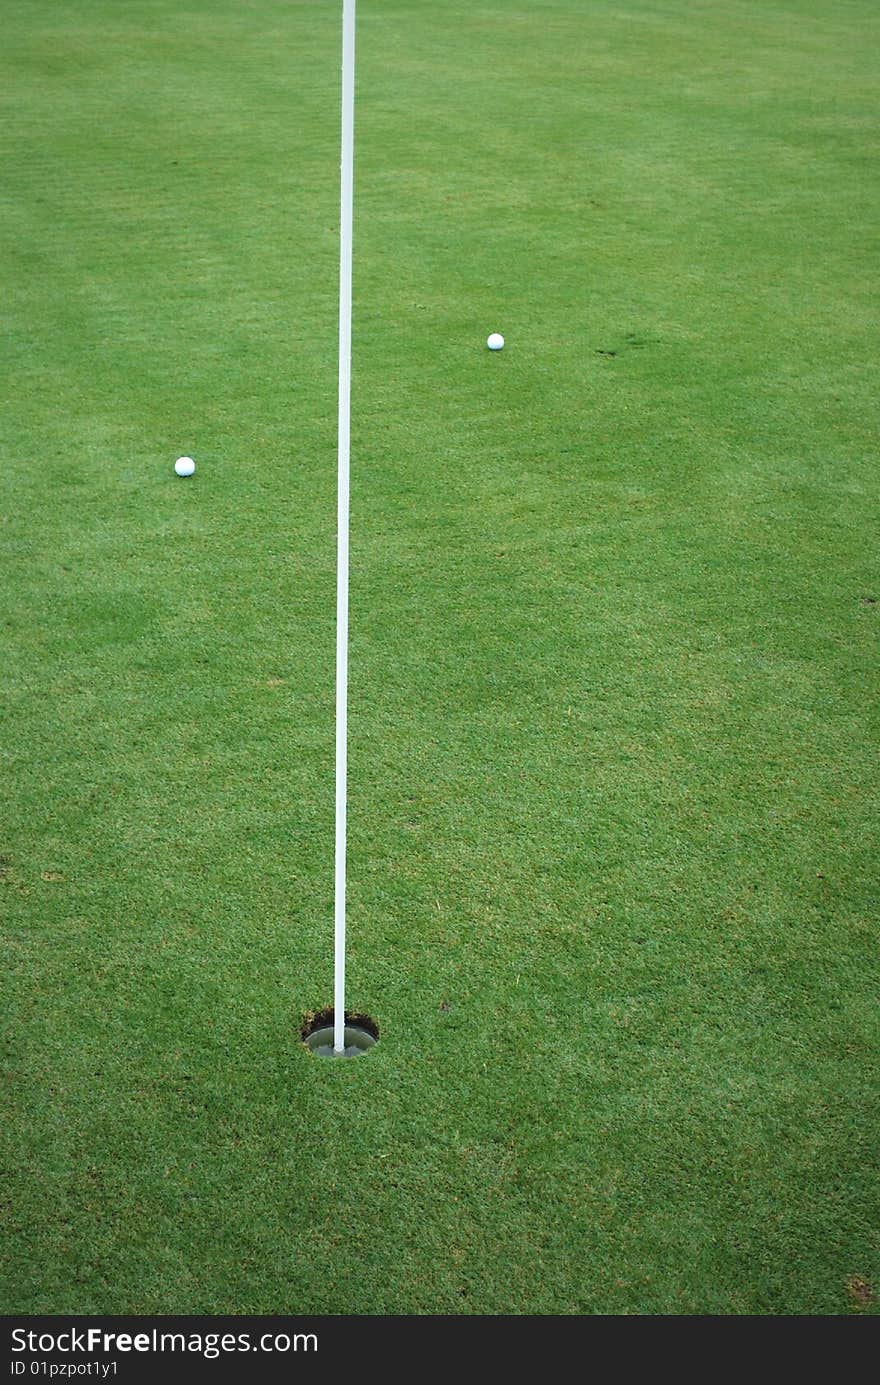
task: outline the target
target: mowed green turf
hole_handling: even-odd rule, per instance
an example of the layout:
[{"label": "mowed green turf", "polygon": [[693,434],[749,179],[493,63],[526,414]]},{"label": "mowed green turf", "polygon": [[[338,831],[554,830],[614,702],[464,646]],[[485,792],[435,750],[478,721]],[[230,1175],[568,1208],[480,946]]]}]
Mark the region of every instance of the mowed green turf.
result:
[{"label": "mowed green turf", "polygon": [[[877,7],[869,0],[362,0],[359,5],[353,430],[349,1002],[380,1022],[380,1046],[353,1064],[314,1059],[298,1041],[302,1014],[332,1001],[336,325],[340,4],[273,0],[24,0],[4,16],[0,62],[2,231],[2,871],[5,1097],[4,1309],[48,1313],[782,1314],[875,1312],[880,1291],[877,1178],[877,431]],[[198,462],[191,482],[171,471],[181,452]]]}]

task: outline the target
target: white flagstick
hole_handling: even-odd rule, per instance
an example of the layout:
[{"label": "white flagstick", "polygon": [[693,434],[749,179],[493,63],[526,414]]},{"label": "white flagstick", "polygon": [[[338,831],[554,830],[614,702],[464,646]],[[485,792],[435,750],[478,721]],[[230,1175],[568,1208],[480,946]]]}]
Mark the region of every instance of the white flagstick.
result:
[{"label": "white flagstick", "polygon": [[352,272],[354,114],[355,37],[355,0],[343,0],[341,185],[339,339],[337,577],[336,718],[335,943],[334,1002],[334,1054],[344,1053],[346,930],[346,837],[349,529]]}]

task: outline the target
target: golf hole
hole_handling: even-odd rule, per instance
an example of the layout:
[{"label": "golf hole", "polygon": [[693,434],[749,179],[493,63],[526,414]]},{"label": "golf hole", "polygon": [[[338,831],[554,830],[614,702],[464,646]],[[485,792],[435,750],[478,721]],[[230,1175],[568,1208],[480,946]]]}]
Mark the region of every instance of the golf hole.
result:
[{"label": "golf hole", "polygon": [[374,1046],[379,1037],[378,1025],[371,1017],[357,1012],[345,1011],[344,1052],[340,1054],[334,1053],[334,1009],[331,1007],[308,1015],[304,1019],[301,1029],[302,1040],[313,1054],[323,1057],[339,1057],[352,1058],[361,1056]]}]

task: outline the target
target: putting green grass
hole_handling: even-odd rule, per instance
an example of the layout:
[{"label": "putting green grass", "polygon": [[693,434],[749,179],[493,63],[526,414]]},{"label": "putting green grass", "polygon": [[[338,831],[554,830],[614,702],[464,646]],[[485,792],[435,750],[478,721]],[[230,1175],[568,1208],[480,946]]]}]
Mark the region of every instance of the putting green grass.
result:
[{"label": "putting green grass", "polygon": [[[4,15],[0,76],[2,391],[2,834],[5,1203],[3,1308],[14,1313],[837,1314],[876,1312],[880,1287],[877,1132],[877,630],[878,29],[873,0],[359,0],[351,613],[349,1003],[379,1022],[380,1044],[354,1063],[315,1059],[298,1040],[303,1014],[332,1003],[337,207],[340,4],[272,0],[23,0]],[[191,481],[171,469],[182,452],[198,463]]]}]

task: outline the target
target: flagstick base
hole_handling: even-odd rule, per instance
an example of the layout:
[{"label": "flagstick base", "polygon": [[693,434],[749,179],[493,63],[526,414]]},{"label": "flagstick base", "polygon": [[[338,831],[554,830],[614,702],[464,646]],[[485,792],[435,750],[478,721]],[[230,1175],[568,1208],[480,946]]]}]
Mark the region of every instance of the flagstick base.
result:
[{"label": "flagstick base", "polygon": [[306,1018],[302,1028],[302,1039],[311,1052],[320,1057],[339,1057],[352,1058],[361,1056],[369,1051],[378,1041],[378,1026],[368,1016],[346,1012],[344,1031],[344,1048],[341,1053],[334,1050],[334,1013],[332,1008]]}]

